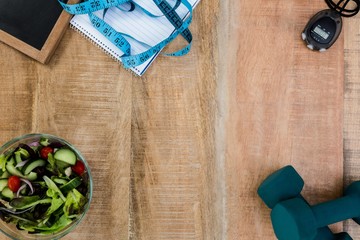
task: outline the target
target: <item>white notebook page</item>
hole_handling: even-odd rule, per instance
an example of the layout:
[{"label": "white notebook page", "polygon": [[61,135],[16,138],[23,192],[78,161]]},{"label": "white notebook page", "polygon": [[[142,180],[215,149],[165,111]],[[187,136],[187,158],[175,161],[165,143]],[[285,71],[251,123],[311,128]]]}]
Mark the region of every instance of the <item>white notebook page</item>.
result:
[{"label": "white notebook page", "polygon": [[[107,12],[104,19],[106,23],[107,23],[117,31],[130,35],[136,39],[145,43],[151,46],[153,46],[167,38],[175,31],[174,26],[167,20],[165,16],[153,18],[149,16],[137,7],[131,12],[122,11],[115,7],[111,7]],[[121,61],[120,57],[124,53],[99,32],[92,25],[87,14],[74,16],[70,22],[73,27],[92,41],[117,60]],[[158,15],[162,15],[162,13],[153,1],[147,0],[133,0],[138,4],[153,14]],[[147,47],[128,37],[124,36],[131,46],[131,54],[133,55],[141,53],[148,49]],[[158,54],[155,55],[142,64],[138,66],[131,68],[136,74],[141,76],[151,64]],[[181,18],[185,18],[189,12],[187,8],[182,3],[176,11]],[[200,0],[188,0],[194,8]],[[98,17],[102,18],[103,11],[94,12]],[[168,0],[170,5],[174,6],[176,0]],[[125,3],[124,8],[128,7]]]}]

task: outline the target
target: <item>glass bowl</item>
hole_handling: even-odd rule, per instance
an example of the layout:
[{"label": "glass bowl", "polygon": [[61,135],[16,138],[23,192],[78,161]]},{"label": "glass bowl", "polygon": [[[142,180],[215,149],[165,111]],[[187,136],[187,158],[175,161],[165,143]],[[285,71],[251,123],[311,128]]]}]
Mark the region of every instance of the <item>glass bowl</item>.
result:
[{"label": "glass bowl", "polygon": [[17,240],[35,240],[33,239],[42,240],[58,239],[69,233],[80,223],[87,212],[89,208],[92,197],[93,185],[92,177],[89,166],[82,154],[71,144],[63,139],[49,134],[43,134],[35,133],[33,134],[29,134],[17,137],[4,144],[0,149],[0,154],[8,154],[15,150],[20,144],[24,144],[35,147],[40,140],[44,138],[49,140],[49,142],[65,146],[70,149],[74,152],[78,160],[82,161],[85,167],[85,172],[82,177],[87,183],[87,192],[85,196],[87,202],[82,209],[82,213],[75,217],[70,224],[56,232],[51,234],[29,233],[25,230],[21,230],[17,228],[15,224],[11,223],[7,223],[0,219],[0,231],[12,239]]}]

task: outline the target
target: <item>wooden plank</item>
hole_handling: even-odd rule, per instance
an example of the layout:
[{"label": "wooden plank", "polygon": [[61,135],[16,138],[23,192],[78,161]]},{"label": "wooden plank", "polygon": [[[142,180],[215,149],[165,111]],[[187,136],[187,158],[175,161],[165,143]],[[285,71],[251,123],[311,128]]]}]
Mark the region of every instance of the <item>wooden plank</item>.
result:
[{"label": "wooden plank", "polygon": [[[223,56],[219,64],[221,73],[220,77],[224,83],[221,97],[226,95],[226,102],[221,106],[227,110],[223,120],[226,131],[224,150],[225,158],[226,214],[224,226],[226,230],[225,239],[275,239],[269,219],[270,212],[258,197],[256,191],[262,180],[273,171],[287,164],[293,164],[305,181],[304,196],[312,203],[323,201],[340,195],[342,191],[343,175],[342,136],[343,84],[343,41],[341,37],[331,50],[322,54],[309,51],[301,41],[300,34],[309,18],[319,10],[325,8],[324,2],[319,0],[310,3],[302,1],[268,1],[262,0],[248,1],[221,2],[219,36],[224,38],[219,46],[227,45],[223,49]],[[342,229],[340,224],[335,230]]]},{"label": "wooden plank", "polygon": [[14,50],[10,48],[2,43],[0,43],[0,80],[1,84],[0,93],[0,111],[2,115],[0,123],[0,129],[1,133],[0,138],[0,146],[14,137],[30,132],[32,127],[32,107],[36,85],[30,84],[35,81],[37,75],[34,61],[26,62],[26,58],[24,55],[14,54]]},{"label": "wooden plank", "polygon": [[[344,49],[345,53],[345,71],[344,104],[344,156],[345,160],[344,164],[345,176],[345,184],[346,186],[352,182],[360,179],[359,151],[360,147],[359,127],[360,111],[360,70],[359,66],[360,58],[360,49],[359,44],[360,40],[359,36],[360,32],[359,26],[360,22],[360,16],[358,15],[349,19],[345,19],[344,24],[343,33],[345,37]],[[360,239],[360,230],[358,224],[350,220],[345,223],[345,230],[355,239]]]},{"label": "wooden plank", "polygon": [[[223,221],[217,217],[217,211],[215,207],[215,186],[217,179],[215,163],[214,138],[214,120],[216,109],[215,95],[216,89],[217,52],[213,48],[217,44],[216,34],[213,30],[216,24],[217,8],[218,1],[201,2],[195,10],[193,23],[191,27],[194,37],[194,43],[191,53],[181,58],[171,58],[159,57],[141,80],[133,81],[132,91],[133,95],[132,106],[132,156],[130,192],[130,239],[221,239],[221,235],[217,234],[217,221]],[[172,49],[181,46],[186,43],[179,41],[171,45]]]},{"label": "wooden plank", "polygon": [[[59,48],[58,54],[55,54],[48,67],[40,66],[42,75],[38,77],[36,103],[33,110],[37,115],[33,117],[34,121],[33,131],[49,132],[63,137],[74,143],[83,153],[91,165],[94,181],[94,192],[92,205],[88,215],[74,233],[64,239],[128,239],[129,180],[130,171],[131,87],[132,74],[121,68],[117,62],[110,58],[99,49],[76,32],[69,30]],[[71,64],[76,58],[80,58],[79,64]]]},{"label": "wooden plank", "polygon": [[[131,73],[121,68],[118,63],[114,61],[91,43],[76,32],[69,29],[55,54],[48,65],[42,65],[20,54],[14,54],[13,50],[4,45],[0,45],[0,77],[1,85],[0,108],[4,115],[0,124],[2,143],[12,137],[31,132],[43,132],[57,135],[74,144],[83,154],[89,163],[92,171],[94,184],[93,200],[89,211],[82,223],[70,234],[63,239],[128,239],[129,184],[130,174],[131,88],[132,77]],[[7,239],[1,234],[0,239]]]}]

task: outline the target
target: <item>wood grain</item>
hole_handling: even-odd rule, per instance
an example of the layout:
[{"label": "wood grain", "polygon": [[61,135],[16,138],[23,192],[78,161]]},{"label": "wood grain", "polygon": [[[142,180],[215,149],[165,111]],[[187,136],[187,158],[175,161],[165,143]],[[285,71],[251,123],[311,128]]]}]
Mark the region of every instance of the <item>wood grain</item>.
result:
[{"label": "wood grain", "polygon": [[[114,61],[76,32],[69,29],[49,65],[42,65],[4,45],[0,47],[1,55],[1,111],[4,115],[0,124],[2,143],[16,136],[31,132],[43,132],[57,135],[74,144],[83,154],[90,164],[94,181],[94,191],[92,204],[86,217],[73,233],[69,234],[65,239],[128,239],[129,179],[130,171],[131,87],[132,74],[124,70]],[[6,239],[1,235],[0,239]]]},{"label": "wood grain", "polygon": [[[77,33],[69,29],[48,65],[43,65],[0,43],[0,108],[2,115],[0,126],[2,143],[13,137],[31,132],[44,132],[59,135],[74,144],[85,155],[92,169],[94,180],[94,196],[90,211],[83,221],[66,239],[275,239],[269,218],[269,211],[256,194],[257,187],[269,173],[287,164],[293,164],[305,180],[304,196],[312,203],[328,200],[341,195],[343,184],[343,124],[344,138],[346,183],[357,178],[358,116],[358,18],[347,20],[344,32],[330,51],[321,54],[308,50],[299,37],[309,17],[327,6],[322,0],[308,1],[252,0],[228,1],[209,0],[201,2],[195,10],[191,28],[194,38],[192,50],[188,55],[180,58],[159,57],[142,78],[135,77]],[[345,228],[355,237],[360,235],[356,226],[350,222]],[[179,38],[168,49],[177,49],[186,43]],[[332,227],[336,231],[342,230],[342,223]]]},{"label": "wood grain", "polygon": [[[227,44],[227,50],[219,64],[223,68],[221,78],[225,81],[223,93],[228,97],[225,106],[227,110],[224,120],[226,134],[224,146],[225,161],[226,207],[225,222],[225,239],[275,239],[269,219],[269,211],[257,196],[256,190],[263,179],[273,171],[290,163],[299,171],[305,182],[304,196],[312,203],[330,199],[341,194],[343,178],[342,137],[343,77],[343,39],[339,39],[335,46],[329,51],[323,54],[309,51],[301,41],[300,34],[308,19],[319,10],[325,7],[323,1],[314,1],[309,5],[302,1],[256,1],[240,1],[222,4],[221,22],[229,25],[221,29],[224,39],[222,45]],[[335,230],[340,230],[340,226]]]},{"label": "wood grain", "polygon": [[[130,155],[131,83],[132,76],[129,72],[125,71],[115,62],[74,31],[70,31],[66,36],[58,52],[54,57],[48,68],[42,70],[42,75],[38,77],[37,84],[39,88],[34,109],[38,114],[34,117],[35,123],[33,127],[36,131],[49,132],[60,135],[80,148],[91,166],[94,179],[94,194],[89,216],[70,239],[127,239],[129,196],[128,192]],[[77,64],[69,64],[76,57],[83,59]]]},{"label": "wood grain", "polygon": [[[345,182],[345,187],[352,182],[360,179],[359,151],[360,147],[359,129],[360,107],[360,94],[359,90],[360,82],[360,71],[359,67],[360,59],[360,49],[359,45],[360,41],[360,31],[359,26],[360,22],[360,18],[358,15],[345,21],[344,22],[344,32],[345,40],[344,44],[345,70],[344,102],[344,156],[345,160],[344,164],[345,176],[344,174]],[[349,232],[354,239],[360,239],[360,230],[358,224],[350,220],[345,223],[345,230]]]},{"label": "wood grain", "polygon": [[216,34],[210,26],[214,26],[216,18],[207,18],[216,15],[215,0],[209,4],[200,3],[195,12],[194,24],[190,27],[194,34],[194,46],[190,54],[182,58],[158,58],[156,62],[146,74],[142,81],[134,81],[132,88],[133,97],[132,108],[132,152],[130,194],[130,229],[131,239],[209,239],[216,236],[216,217],[214,185],[216,181],[214,142],[214,120],[216,108],[215,96],[216,88],[216,53],[213,48],[216,44]]}]

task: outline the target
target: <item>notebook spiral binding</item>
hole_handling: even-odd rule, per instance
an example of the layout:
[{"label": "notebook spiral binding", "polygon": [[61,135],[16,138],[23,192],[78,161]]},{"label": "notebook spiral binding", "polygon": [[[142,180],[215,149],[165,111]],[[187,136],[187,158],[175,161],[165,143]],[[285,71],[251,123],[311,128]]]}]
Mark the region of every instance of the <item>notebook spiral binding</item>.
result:
[{"label": "notebook spiral binding", "polygon": [[[104,44],[99,44],[101,41],[89,32],[81,27],[80,25],[75,26],[75,24],[74,23],[70,23],[70,28],[78,33],[83,37],[89,41],[94,45],[97,47],[108,56],[109,56],[114,60],[119,63],[122,67],[133,75],[137,77],[140,77],[141,72],[138,68],[134,67],[130,69],[131,68],[125,68],[123,64],[120,59],[114,56],[115,55],[117,55],[119,55],[115,53],[109,48]],[[91,37],[92,37],[98,41],[99,42],[94,41]],[[133,71],[135,71],[140,75],[138,75]],[[114,54],[113,56],[110,52],[111,52]],[[84,33],[85,31],[86,33],[86,34]]]}]

